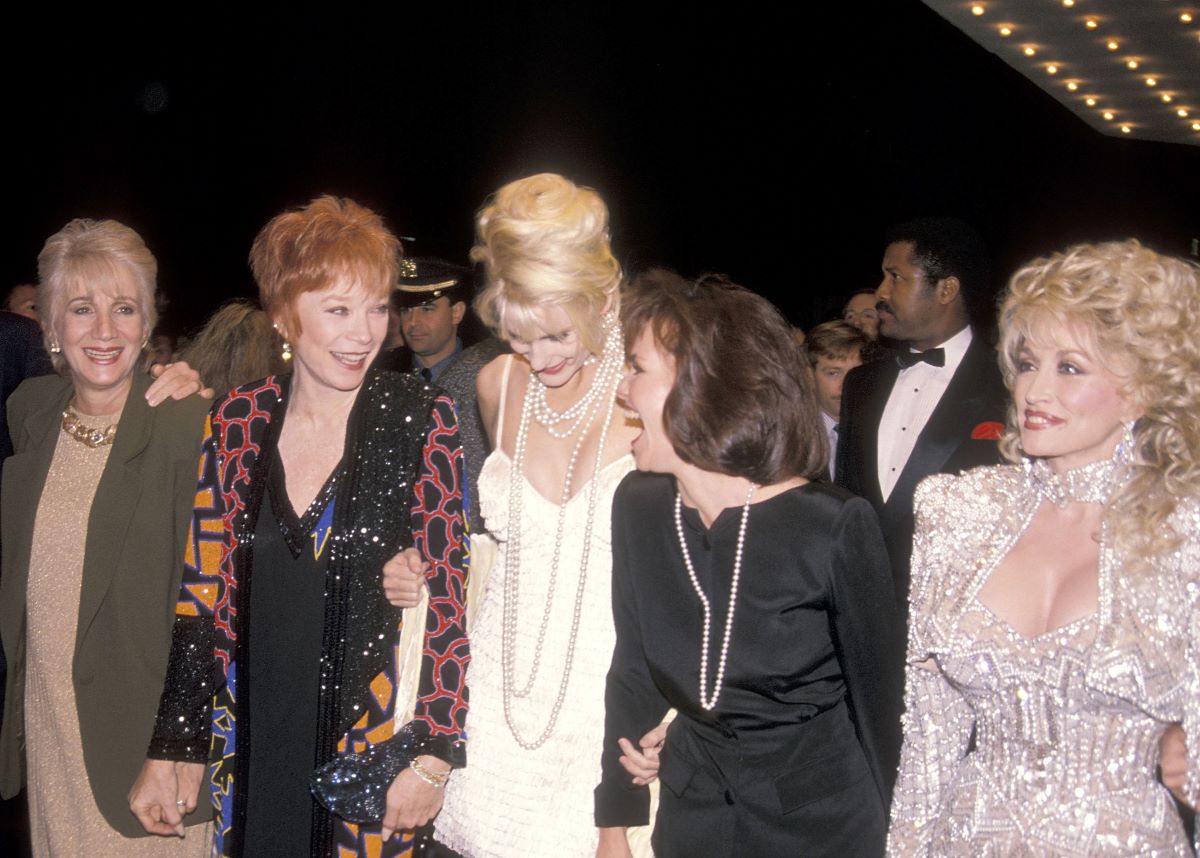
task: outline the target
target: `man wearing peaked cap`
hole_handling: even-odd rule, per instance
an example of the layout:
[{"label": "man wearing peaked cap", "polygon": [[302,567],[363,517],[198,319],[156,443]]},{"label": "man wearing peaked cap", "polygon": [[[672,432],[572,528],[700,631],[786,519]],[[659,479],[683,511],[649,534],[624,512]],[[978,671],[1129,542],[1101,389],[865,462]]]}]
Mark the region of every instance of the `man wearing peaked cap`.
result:
[{"label": "man wearing peaked cap", "polygon": [[468,268],[435,258],[401,259],[400,277],[392,300],[399,312],[401,329],[412,356],[411,365],[406,368],[429,382],[436,382],[464,348],[457,331],[465,317],[470,296],[472,272]]},{"label": "man wearing peaked cap", "polygon": [[411,373],[443,388],[455,401],[468,478],[468,505],[471,531],[478,534],[483,528],[476,501],[478,476],[488,450],[483,432],[476,399],[475,380],[480,369],[506,350],[504,344],[492,337],[465,348],[459,334],[473,290],[471,269],[435,257],[402,259],[400,277],[391,302],[399,312],[401,328],[412,359],[400,349],[382,354],[379,363],[382,368]]}]

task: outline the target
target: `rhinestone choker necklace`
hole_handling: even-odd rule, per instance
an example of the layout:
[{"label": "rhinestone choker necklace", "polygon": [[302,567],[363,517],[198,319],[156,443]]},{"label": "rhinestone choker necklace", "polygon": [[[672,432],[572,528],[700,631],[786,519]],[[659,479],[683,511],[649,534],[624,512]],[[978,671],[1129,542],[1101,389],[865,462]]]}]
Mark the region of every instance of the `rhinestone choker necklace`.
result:
[{"label": "rhinestone choker necklace", "polygon": [[1119,484],[1124,480],[1126,468],[1112,458],[1107,458],[1061,472],[1054,471],[1046,461],[1041,459],[1031,460],[1026,458],[1026,466],[1033,486],[1038,495],[1063,509],[1071,502],[1106,504]]}]

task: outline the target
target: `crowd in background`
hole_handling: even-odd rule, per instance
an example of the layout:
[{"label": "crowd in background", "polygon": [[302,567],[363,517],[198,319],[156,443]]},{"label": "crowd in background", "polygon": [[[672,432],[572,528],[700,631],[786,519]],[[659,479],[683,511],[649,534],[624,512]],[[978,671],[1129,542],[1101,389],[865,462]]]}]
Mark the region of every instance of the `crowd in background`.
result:
[{"label": "crowd in background", "polygon": [[[0,629],[7,669],[0,736],[0,792],[27,795],[34,854],[504,856],[1193,854],[1200,775],[1200,454],[1200,268],[1129,241],[1079,245],[1022,266],[994,306],[987,249],[972,227],[952,217],[921,218],[888,229],[877,288],[848,289],[841,316],[800,333],[765,298],[717,274],[690,279],[665,269],[625,272],[610,248],[607,206],[596,192],[550,173],[505,184],[478,211],[471,263],[409,257],[379,216],[350,200],[324,196],[270,220],[249,252],[259,296],[227,302],[184,343],[156,330],[156,259],[135,232],[113,221],[73,220],[45,243],[37,286],[15,285],[4,300]],[[467,337],[472,312],[490,333]]]}]

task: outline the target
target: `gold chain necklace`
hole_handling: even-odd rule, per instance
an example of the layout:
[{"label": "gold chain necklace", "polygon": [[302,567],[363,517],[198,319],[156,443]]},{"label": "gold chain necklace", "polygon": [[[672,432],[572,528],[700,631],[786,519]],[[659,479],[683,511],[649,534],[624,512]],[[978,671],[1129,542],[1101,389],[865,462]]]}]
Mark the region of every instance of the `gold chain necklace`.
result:
[{"label": "gold chain necklace", "polygon": [[62,413],[62,429],[74,439],[93,449],[113,444],[117,428],[117,423],[104,428],[92,428],[84,424],[69,405]]}]

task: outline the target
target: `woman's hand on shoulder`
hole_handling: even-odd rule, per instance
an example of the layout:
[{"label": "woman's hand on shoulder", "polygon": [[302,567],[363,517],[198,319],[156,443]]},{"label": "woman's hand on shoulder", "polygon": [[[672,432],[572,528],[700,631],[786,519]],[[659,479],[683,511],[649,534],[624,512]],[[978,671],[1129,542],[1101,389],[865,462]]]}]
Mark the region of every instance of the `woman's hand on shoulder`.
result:
[{"label": "woman's hand on shoulder", "polygon": [[178,762],[147,759],[128,797],[131,811],[149,834],[184,837],[183,818],[196,809],[201,784],[204,778],[205,767],[203,763]]},{"label": "woman's hand on shoulder", "polygon": [[[428,782],[411,768],[406,768],[396,777],[387,793],[386,809],[382,825],[382,836],[385,843],[395,832],[410,830],[426,824],[435,817],[441,808],[445,790]],[[449,766],[443,761],[429,755],[416,758],[423,767],[437,774],[449,773]]]},{"label": "woman's hand on shoulder", "polygon": [[156,379],[150,386],[145,395],[147,401],[153,408],[168,399],[180,400],[197,393],[203,398],[210,399],[214,398],[214,391],[210,388],[205,388],[198,373],[185,362],[182,361],[163,365],[157,364],[151,367],[150,373]]},{"label": "woman's hand on shoulder", "polygon": [[422,590],[426,585],[426,575],[432,566],[415,548],[409,547],[394,556],[383,566],[383,588],[385,596],[392,605],[399,608],[413,608],[419,603]]},{"label": "woman's hand on shoulder", "polygon": [[613,827],[605,828],[598,828],[599,834],[599,841],[596,853],[596,858],[632,858],[632,853],[628,843],[625,827]]}]

